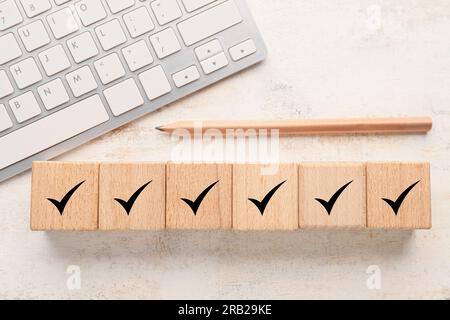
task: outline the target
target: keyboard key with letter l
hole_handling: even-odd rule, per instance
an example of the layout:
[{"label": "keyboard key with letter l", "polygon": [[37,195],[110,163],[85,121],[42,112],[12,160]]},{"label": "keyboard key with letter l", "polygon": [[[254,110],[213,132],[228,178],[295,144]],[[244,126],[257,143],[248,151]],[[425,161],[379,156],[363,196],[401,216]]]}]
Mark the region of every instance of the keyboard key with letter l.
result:
[{"label": "keyboard key with letter l", "polygon": [[0,159],[0,169],[3,169],[21,160],[23,160],[31,156],[77,135],[109,120],[109,117],[98,95],[94,95],[73,105],[30,124],[0,138],[0,150],[8,150],[8,152],[2,152]]}]

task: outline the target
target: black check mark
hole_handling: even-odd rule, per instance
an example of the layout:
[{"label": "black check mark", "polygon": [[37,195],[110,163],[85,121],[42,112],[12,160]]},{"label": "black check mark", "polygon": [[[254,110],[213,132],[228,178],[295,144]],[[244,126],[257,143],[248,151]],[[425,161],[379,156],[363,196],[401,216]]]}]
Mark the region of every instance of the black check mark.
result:
[{"label": "black check mark", "polygon": [[383,198],[381,199],[384,201],[391,207],[394,212],[395,215],[398,215],[398,212],[402,204],[407,196],[410,192],[420,181],[421,180],[419,180],[407,188],[397,199],[398,200],[393,201],[389,199]]},{"label": "black check mark", "polygon": [[287,180],[285,180],[276,186],[264,197],[262,201],[258,201],[258,200],[252,198],[248,198],[248,200],[252,202],[259,210],[262,216],[263,216],[266,208],[271,199],[277,191]]},{"label": "black check mark", "polygon": [[336,202],[345,189],[354,181],[352,180],[343,186],[338,190],[335,193],[330,199],[329,201],[325,201],[325,200],[319,198],[315,198],[315,200],[319,202],[326,210],[329,216],[330,215],[331,215],[332,210]]},{"label": "black check mark", "polygon": [[142,186],[136,191],[133,194],[129,199],[128,201],[125,201],[119,198],[115,198],[114,200],[116,201],[123,207],[127,214],[129,216],[133,206],[136,201],[140,195],[144,190],[152,181],[150,181],[148,182]]},{"label": "black check mark", "polygon": [[192,210],[195,216],[202,202],[208,193],[220,180],[218,180],[209,186],[197,197],[195,201],[191,201],[191,200],[185,198],[181,198]]},{"label": "black check mark", "polygon": [[68,192],[66,194],[62,199],[61,201],[56,200],[51,198],[47,198],[47,200],[51,202],[58,210],[61,216],[63,215],[65,208],[70,199],[76,191],[85,181],[83,181],[81,182],[75,186]]}]

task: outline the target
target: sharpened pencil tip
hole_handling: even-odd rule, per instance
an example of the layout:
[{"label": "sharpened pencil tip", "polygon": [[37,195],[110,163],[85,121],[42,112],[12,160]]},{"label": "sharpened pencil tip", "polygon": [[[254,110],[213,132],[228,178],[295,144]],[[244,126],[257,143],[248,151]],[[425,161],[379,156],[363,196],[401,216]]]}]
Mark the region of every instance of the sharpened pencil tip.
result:
[{"label": "sharpened pencil tip", "polygon": [[162,132],[166,132],[165,131],[163,126],[159,126],[154,128],[157,130]]}]

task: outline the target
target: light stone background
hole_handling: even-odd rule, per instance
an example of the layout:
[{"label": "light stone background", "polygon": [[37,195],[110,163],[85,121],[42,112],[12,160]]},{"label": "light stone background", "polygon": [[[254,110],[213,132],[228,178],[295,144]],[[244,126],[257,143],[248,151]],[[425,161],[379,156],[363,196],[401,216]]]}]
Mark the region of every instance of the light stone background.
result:
[{"label": "light stone background", "polygon": [[[450,8],[449,0],[248,0],[269,48],[269,57],[264,63],[174,104],[63,156],[58,160],[169,160],[174,146],[170,139],[156,132],[154,126],[181,119],[272,119],[339,117],[432,115],[435,129],[427,136],[353,137],[291,138],[281,140],[281,156],[282,161],[349,160],[429,160],[432,164],[433,231],[402,232],[390,231],[312,231],[260,233],[209,232],[67,233],[34,233],[29,230],[30,173],[26,173],[0,185],[0,298],[227,298],[369,298],[431,298],[450,299]],[[81,290],[69,290],[66,285],[68,265],[78,265],[81,269]],[[378,265],[381,271],[381,290],[368,290],[366,269],[371,265]]]}]

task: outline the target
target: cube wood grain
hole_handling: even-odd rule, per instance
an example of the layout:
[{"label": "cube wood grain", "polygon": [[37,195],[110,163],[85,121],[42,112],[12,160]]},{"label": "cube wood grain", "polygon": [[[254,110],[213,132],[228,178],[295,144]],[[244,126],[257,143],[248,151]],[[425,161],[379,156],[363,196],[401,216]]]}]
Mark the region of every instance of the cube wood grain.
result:
[{"label": "cube wood grain", "polygon": [[166,180],[165,167],[164,163],[104,163],[100,165],[99,194],[99,230],[156,230],[165,228],[165,184]]},{"label": "cube wood grain", "polygon": [[31,211],[31,229],[40,231],[51,230],[84,231],[93,231],[98,229],[98,183],[99,165],[95,163],[73,163],[51,162],[34,162],[32,168],[32,188]]},{"label": "cube wood grain", "polygon": [[178,164],[168,163],[167,168],[166,215],[166,227],[170,229],[230,229],[232,221],[232,165],[226,164]]},{"label": "cube wood grain", "polygon": [[430,167],[428,163],[367,163],[367,184],[368,228],[395,229],[427,229],[431,228],[431,206],[430,183]]},{"label": "cube wood grain", "polygon": [[237,164],[233,166],[233,228],[237,230],[291,230],[298,229],[298,165],[294,164],[280,164],[275,174],[268,175],[264,175],[264,169],[268,166],[258,165]]},{"label": "cube wood grain", "polygon": [[364,164],[358,163],[312,163],[299,165],[299,216],[300,228],[362,228],[366,227],[366,169]]}]

